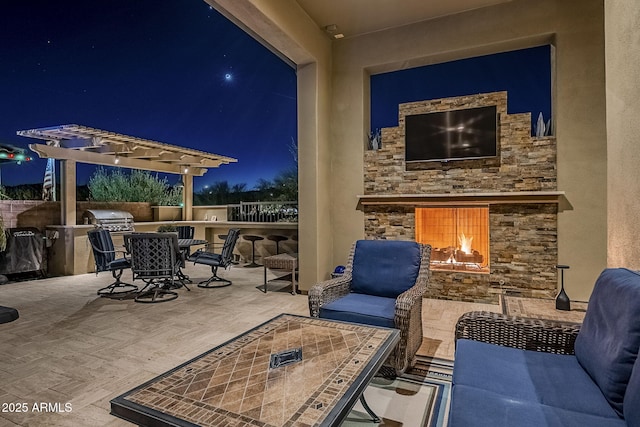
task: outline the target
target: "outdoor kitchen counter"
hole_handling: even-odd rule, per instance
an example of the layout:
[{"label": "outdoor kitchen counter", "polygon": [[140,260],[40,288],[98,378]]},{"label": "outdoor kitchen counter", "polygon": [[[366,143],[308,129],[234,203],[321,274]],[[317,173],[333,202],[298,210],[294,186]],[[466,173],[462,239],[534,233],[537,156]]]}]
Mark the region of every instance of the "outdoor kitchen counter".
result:
[{"label": "outdoor kitchen counter", "polygon": [[[48,250],[48,274],[53,276],[83,274],[95,271],[93,255],[87,236],[87,232],[95,227],[91,224],[83,225],[68,226],[54,225],[45,227],[50,246]],[[192,225],[195,229],[194,238],[206,240],[210,242],[221,242],[218,235],[227,233],[230,228],[239,228],[242,234],[254,234],[266,236],[268,234],[278,234],[288,237],[290,244],[294,244],[292,237],[298,235],[298,223],[292,222],[263,223],[253,222],[215,221],[156,221],[154,222],[135,222],[134,227],[136,232],[153,232],[163,225]],[[123,247],[122,232],[113,232],[112,235],[116,249]],[[241,251],[245,249],[239,240],[237,250]]]}]

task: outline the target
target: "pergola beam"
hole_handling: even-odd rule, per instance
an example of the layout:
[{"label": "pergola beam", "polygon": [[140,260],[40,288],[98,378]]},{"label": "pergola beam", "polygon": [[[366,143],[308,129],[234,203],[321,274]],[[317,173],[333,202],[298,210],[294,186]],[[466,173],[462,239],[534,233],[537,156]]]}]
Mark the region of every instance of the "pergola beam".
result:
[{"label": "pergola beam", "polygon": [[[109,166],[114,166],[176,174],[185,174],[183,165],[136,158],[131,158],[120,155],[117,159],[119,163],[115,163],[116,157],[86,150],[72,150],[64,148],[41,144],[30,144],[29,148],[36,153],[42,158],[52,158],[62,160],[73,160],[77,162]],[[187,175],[202,176],[208,170],[205,168],[195,167],[189,166]]]}]

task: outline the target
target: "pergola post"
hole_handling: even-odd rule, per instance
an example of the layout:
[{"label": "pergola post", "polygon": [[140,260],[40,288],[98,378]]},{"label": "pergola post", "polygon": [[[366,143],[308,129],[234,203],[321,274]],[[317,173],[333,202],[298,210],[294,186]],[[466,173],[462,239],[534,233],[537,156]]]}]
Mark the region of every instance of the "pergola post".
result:
[{"label": "pergola post", "polygon": [[61,224],[67,226],[76,224],[76,160],[65,159],[67,160],[61,160],[61,166],[60,173],[61,177],[60,181],[61,185]]},{"label": "pergola post", "polygon": [[192,220],[193,214],[192,210],[193,202],[193,176],[186,174],[182,176],[182,181],[184,185],[183,192],[183,201],[182,216],[182,220],[187,221]]}]

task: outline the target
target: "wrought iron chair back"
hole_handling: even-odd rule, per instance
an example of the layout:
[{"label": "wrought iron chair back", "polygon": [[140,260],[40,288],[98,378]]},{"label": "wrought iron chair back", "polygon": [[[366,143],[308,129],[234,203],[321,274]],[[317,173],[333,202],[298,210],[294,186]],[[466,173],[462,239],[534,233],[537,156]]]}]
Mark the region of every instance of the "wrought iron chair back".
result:
[{"label": "wrought iron chair back", "polygon": [[147,284],[136,299],[137,302],[161,302],[177,298],[177,294],[169,289],[176,287],[175,279],[180,269],[182,258],[179,246],[177,233],[132,233],[125,236],[125,244],[130,253],[131,259],[131,267],[134,280],[141,279]]}]

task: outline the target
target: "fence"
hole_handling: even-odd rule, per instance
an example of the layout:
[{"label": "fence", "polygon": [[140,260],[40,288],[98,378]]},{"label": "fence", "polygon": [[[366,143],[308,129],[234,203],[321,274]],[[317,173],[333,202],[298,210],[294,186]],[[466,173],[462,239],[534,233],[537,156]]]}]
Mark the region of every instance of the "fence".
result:
[{"label": "fence", "polygon": [[228,212],[227,216],[229,221],[255,222],[298,222],[298,201],[285,201],[283,202],[241,202],[238,204],[228,205]]}]

